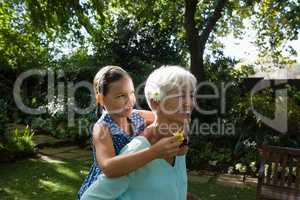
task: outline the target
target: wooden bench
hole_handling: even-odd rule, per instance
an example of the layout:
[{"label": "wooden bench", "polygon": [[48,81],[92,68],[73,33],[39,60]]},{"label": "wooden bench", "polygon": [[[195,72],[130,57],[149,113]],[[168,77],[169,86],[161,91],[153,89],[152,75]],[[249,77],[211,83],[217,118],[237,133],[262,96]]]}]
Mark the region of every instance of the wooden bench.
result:
[{"label": "wooden bench", "polygon": [[260,167],[257,188],[257,193],[256,200],[300,200],[300,149],[270,146],[261,146],[259,149],[260,154],[262,159]]}]

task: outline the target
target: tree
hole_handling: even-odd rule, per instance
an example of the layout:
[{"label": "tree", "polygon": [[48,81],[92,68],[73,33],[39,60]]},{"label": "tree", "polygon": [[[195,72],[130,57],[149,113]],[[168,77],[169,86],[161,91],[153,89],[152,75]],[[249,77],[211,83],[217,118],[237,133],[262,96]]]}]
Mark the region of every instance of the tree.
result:
[{"label": "tree", "polygon": [[37,34],[32,31],[32,27],[28,24],[28,19],[24,13],[20,12],[22,8],[12,2],[6,1],[5,3],[0,1],[0,65],[2,70],[11,69],[17,70],[29,68],[47,66],[51,57],[48,52],[49,52],[48,46]]},{"label": "tree", "polygon": [[[185,0],[185,10],[184,25],[186,32],[187,39],[191,56],[191,72],[197,77],[198,81],[204,80],[204,61],[203,57],[206,44],[210,34],[215,27],[217,22],[222,16],[222,11],[226,5],[227,0],[219,0],[216,5],[212,14],[205,20],[203,20],[202,25],[198,26],[195,20],[195,16],[197,9],[198,0]],[[202,27],[201,33],[199,36],[199,29],[201,29],[197,27]]]},{"label": "tree", "polygon": [[[82,1],[76,0],[70,1],[48,0],[24,0],[26,1],[10,0],[16,4],[21,4],[31,19],[31,24],[36,30],[47,34],[49,38],[59,35],[63,37],[68,32],[73,32],[74,37],[84,37],[80,31],[83,26],[89,34],[92,42],[98,46],[103,46],[107,36],[111,37],[110,32],[117,25],[114,21],[114,12],[121,11],[134,20],[128,21],[128,27],[133,23],[140,29],[149,26],[149,24],[156,24],[159,31],[168,29],[172,30],[167,35],[169,41],[175,41],[179,44],[180,52],[183,59],[189,51],[191,72],[195,74],[199,81],[206,79],[205,74],[205,51],[209,49],[213,50],[217,47],[222,47],[217,40],[218,36],[223,36],[229,33],[233,33],[237,37],[242,37],[245,24],[244,19],[250,20],[252,26],[257,32],[257,38],[256,42],[261,50],[262,54],[271,53],[275,58],[280,56],[282,52],[280,51],[285,41],[297,38],[300,22],[299,14],[300,10],[299,1],[261,0],[218,0],[214,1],[206,0],[141,0],[137,1],[113,0],[109,1],[105,0],[101,1],[91,0]],[[290,53],[295,54],[294,49],[288,48]],[[151,48],[151,44],[147,46]]]},{"label": "tree", "polygon": [[255,16],[257,20],[254,26],[257,31],[256,43],[260,50],[260,56],[264,59],[269,59],[274,65],[279,67],[283,64],[289,64],[294,61],[289,58],[290,55],[297,56],[297,52],[290,46],[287,45],[287,42],[293,40],[297,40],[299,35],[300,25],[300,18],[298,17],[300,12],[300,1],[277,1],[265,0],[261,2],[261,3],[259,8],[255,10]]}]

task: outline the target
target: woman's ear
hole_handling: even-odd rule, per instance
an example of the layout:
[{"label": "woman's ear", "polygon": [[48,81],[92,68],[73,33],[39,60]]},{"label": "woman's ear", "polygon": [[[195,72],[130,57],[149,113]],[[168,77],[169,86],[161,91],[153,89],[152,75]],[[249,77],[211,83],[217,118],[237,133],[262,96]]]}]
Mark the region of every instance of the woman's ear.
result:
[{"label": "woman's ear", "polygon": [[158,111],[159,107],[159,102],[154,100],[155,99],[150,99],[150,103],[152,110]]},{"label": "woman's ear", "polygon": [[103,105],[103,95],[99,94],[97,94],[96,97],[96,103]]}]

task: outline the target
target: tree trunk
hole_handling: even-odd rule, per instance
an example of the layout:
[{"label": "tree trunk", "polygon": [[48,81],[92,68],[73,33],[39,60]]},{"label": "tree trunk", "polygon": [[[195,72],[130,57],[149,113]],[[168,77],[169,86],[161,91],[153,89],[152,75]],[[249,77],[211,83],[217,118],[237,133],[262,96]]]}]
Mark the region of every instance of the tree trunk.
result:
[{"label": "tree trunk", "polygon": [[185,28],[187,40],[191,56],[191,61],[190,63],[191,67],[191,71],[195,76],[199,82],[203,81],[205,80],[204,59],[204,50],[210,34],[213,30],[216,25],[217,21],[222,17],[222,9],[226,6],[227,0],[221,0],[217,1],[215,7],[214,11],[208,18],[204,20],[206,22],[202,24],[203,25],[198,27],[202,27],[201,35],[198,29],[196,25],[195,18],[196,9],[197,9],[198,0],[185,0],[184,28]]},{"label": "tree trunk", "polygon": [[185,0],[185,8],[184,25],[186,33],[188,45],[191,57],[190,66],[191,73],[195,75],[195,76],[199,82],[204,80],[204,74],[203,55],[204,51],[201,51],[200,42],[199,30],[197,29],[196,24],[194,17],[196,12],[198,0]]}]

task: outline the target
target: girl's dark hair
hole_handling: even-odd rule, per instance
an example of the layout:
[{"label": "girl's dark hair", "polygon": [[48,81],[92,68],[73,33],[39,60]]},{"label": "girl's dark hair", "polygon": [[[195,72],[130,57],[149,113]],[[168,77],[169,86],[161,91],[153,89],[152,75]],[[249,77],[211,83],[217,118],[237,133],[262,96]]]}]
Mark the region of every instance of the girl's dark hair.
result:
[{"label": "girl's dark hair", "polygon": [[[109,88],[109,85],[114,82],[118,81],[125,77],[130,77],[128,73],[120,67],[118,66],[105,66],[98,71],[94,78],[93,84],[95,93],[95,95],[101,95],[105,96],[108,92]],[[98,103],[97,102],[96,114],[98,119],[100,117],[102,110],[102,106]]]}]

